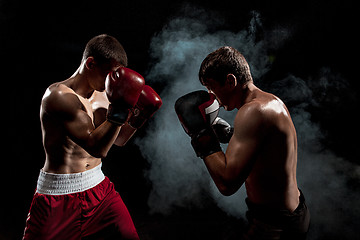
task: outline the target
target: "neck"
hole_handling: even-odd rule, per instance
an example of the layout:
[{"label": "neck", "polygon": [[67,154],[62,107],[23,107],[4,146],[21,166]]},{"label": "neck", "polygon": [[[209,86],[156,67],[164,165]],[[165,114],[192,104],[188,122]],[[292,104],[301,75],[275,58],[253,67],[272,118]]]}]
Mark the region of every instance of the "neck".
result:
[{"label": "neck", "polygon": [[241,96],[239,97],[238,98],[238,103],[236,108],[238,109],[240,108],[247,103],[251,101],[255,98],[254,92],[259,89],[252,83],[254,82],[250,82],[246,84],[240,87],[239,87],[237,96]]},{"label": "neck", "polygon": [[94,91],[94,90],[89,84],[89,83],[84,64],[83,64],[79,66],[79,67],[75,72],[70,78],[69,81],[70,81],[69,86],[72,89],[79,95],[85,98],[90,98]]}]

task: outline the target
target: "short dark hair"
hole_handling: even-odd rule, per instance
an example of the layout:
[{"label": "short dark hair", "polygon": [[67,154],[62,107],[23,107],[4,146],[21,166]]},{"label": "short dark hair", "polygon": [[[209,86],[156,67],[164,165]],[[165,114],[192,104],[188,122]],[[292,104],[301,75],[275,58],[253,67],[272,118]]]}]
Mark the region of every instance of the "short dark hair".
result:
[{"label": "short dark hair", "polygon": [[232,47],[224,46],[209,54],[203,61],[200,68],[199,73],[199,79],[202,84],[206,83],[206,79],[212,79],[219,82],[220,84],[224,84],[228,74],[233,74],[238,80],[241,85],[252,80],[249,66],[245,58],[239,51]]},{"label": "short dark hair", "polygon": [[102,34],[94,37],[87,43],[85,49],[83,53],[83,60],[84,60],[91,56],[95,59],[94,60],[100,64],[109,63],[113,60],[124,66],[127,66],[128,62],[126,53],[123,47],[116,38],[113,37],[106,34]]}]

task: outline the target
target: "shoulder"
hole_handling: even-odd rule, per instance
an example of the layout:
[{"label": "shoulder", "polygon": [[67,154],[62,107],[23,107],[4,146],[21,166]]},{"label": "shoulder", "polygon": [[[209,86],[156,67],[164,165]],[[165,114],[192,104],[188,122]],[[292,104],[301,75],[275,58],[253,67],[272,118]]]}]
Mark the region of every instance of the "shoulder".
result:
[{"label": "shoulder", "polygon": [[237,113],[234,122],[234,135],[239,139],[249,139],[253,137],[257,139],[263,135],[264,129],[265,115],[262,110],[261,103],[257,101],[254,101],[247,103],[240,108]]},{"label": "shoulder", "polygon": [[284,116],[288,114],[286,107],[280,99],[273,95],[269,93],[262,92],[258,96],[251,101],[243,105],[239,110],[235,118],[234,125],[234,129],[239,128],[243,131],[247,131],[249,132],[263,134],[277,122],[279,117]]},{"label": "shoulder", "polygon": [[262,106],[263,105],[261,102],[254,100],[256,101],[252,101],[243,105],[238,111],[235,118],[235,122],[239,122],[244,123],[248,122],[255,123],[260,123],[264,116],[264,111],[263,113]]},{"label": "shoulder", "polygon": [[266,93],[241,107],[239,110],[235,119],[235,125],[236,123],[250,127],[261,129],[263,132],[274,127],[276,127],[286,121],[290,118],[290,114],[287,108],[281,99],[270,93]]},{"label": "shoulder", "polygon": [[41,104],[43,110],[47,113],[70,113],[77,110],[82,108],[81,102],[72,89],[68,87],[60,82],[61,83],[55,83],[49,86],[46,90],[43,96]]},{"label": "shoulder", "polygon": [[256,116],[264,118],[264,120],[269,120],[274,117],[282,115],[286,116],[289,115],[288,109],[287,108],[281,99],[274,95],[273,94],[261,91],[257,96],[257,97],[240,108],[243,111],[239,111],[241,114],[248,115]]}]

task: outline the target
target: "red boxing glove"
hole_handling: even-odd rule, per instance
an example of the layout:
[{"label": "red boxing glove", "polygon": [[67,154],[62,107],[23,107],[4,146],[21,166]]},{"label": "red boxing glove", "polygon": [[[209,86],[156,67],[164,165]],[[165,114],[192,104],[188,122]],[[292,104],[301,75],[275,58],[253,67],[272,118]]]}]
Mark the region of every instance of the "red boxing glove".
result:
[{"label": "red boxing glove", "polygon": [[121,125],[126,122],[130,111],[135,105],[137,102],[145,84],[144,78],[138,73],[128,68],[122,67],[116,71],[109,73],[106,79],[105,84],[105,89],[108,99],[111,103],[108,108],[107,119],[111,122]]},{"label": "red boxing glove", "polygon": [[133,127],[138,129],[139,128],[161,107],[162,103],[162,101],[160,97],[150,86],[146,85],[145,85],[141,93],[137,103],[133,111],[133,114],[129,120],[129,124]]}]

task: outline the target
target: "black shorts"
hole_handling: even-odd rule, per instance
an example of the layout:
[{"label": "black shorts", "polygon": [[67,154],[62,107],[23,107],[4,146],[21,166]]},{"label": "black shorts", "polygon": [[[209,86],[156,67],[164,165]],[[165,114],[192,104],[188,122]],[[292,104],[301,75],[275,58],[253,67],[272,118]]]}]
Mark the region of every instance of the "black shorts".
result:
[{"label": "black shorts", "polygon": [[247,198],[246,201],[248,208],[246,215],[249,222],[249,227],[246,234],[244,235],[244,239],[253,240],[257,239],[266,240],[273,240],[277,239],[282,240],[296,240],[305,239],[310,225],[310,213],[305,203],[305,199],[303,194],[300,189],[299,206],[292,212],[285,210],[278,210],[270,209],[260,205],[252,203]]}]

